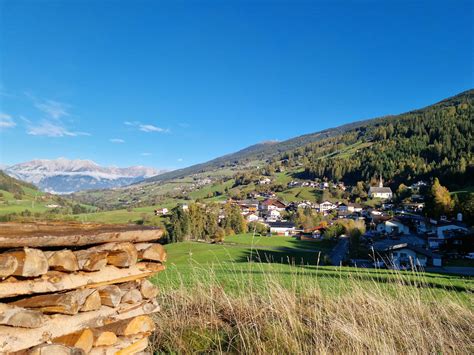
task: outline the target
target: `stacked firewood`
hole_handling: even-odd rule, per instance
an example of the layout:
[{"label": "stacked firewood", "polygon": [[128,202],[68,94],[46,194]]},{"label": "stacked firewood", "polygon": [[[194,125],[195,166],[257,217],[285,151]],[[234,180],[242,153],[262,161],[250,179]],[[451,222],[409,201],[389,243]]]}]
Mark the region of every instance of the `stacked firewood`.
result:
[{"label": "stacked firewood", "polygon": [[12,234],[12,225],[0,225],[0,353],[37,354],[134,354],[144,352],[148,345],[148,337],[154,329],[154,323],[149,314],[159,311],[156,299],[158,291],[147,278],[164,269],[163,263],[166,259],[165,249],[156,241],[162,237],[162,231],[158,229],[142,229],[120,230],[117,226],[112,230],[90,229],[83,233],[81,224],[64,230],[59,235],[51,232],[51,226],[45,226],[25,232],[24,236]]}]

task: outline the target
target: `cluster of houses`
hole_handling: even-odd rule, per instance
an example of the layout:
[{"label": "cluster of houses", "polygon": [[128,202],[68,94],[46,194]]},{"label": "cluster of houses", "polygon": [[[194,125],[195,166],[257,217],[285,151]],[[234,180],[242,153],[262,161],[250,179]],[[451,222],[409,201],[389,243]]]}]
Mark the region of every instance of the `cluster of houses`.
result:
[{"label": "cluster of houses", "polygon": [[[234,201],[241,209],[243,214],[248,222],[260,222],[267,225],[271,234],[290,236],[297,235],[307,240],[317,240],[324,232],[324,227],[319,226],[309,230],[298,229],[294,224],[284,219],[284,211],[295,211],[299,208],[310,208],[326,216],[332,214],[331,224],[342,218],[346,219],[363,220],[366,225],[367,231],[362,238],[363,242],[388,266],[396,268],[425,267],[443,267],[443,259],[464,255],[474,251],[474,237],[471,230],[462,222],[462,216],[458,215],[456,220],[450,220],[443,218],[436,220],[424,217],[419,213],[424,209],[424,204],[416,194],[410,201],[396,205],[391,202],[393,195],[390,187],[384,187],[381,179],[378,185],[369,189],[369,196],[380,199],[382,203],[380,208],[373,208],[354,203],[324,201],[320,203],[305,201],[286,203],[274,197],[260,201],[256,199],[238,201]],[[416,191],[427,183],[421,182],[408,187]]]},{"label": "cluster of houses", "polygon": [[462,216],[458,215],[456,219],[450,220],[443,218],[439,220],[432,219],[416,214],[409,213],[394,216],[379,215],[370,222],[371,229],[364,236],[377,254],[382,256],[393,266],[397,268],[409,268],[413,266],[428,267],[438,267],[443,266],[443,260],[465,256],[474,250],[474,234],[462,220]]},{"label": "cluster of houses", "polygon": [[331,183],[333,182],[325,182],[305,181],[294,180],[292,181],[287,184],[288,188],[299,187],[305,187],[318,188],[322,190],[328,189],[331,188],[335,188],[344,191],[347,189],[343,182]]}]

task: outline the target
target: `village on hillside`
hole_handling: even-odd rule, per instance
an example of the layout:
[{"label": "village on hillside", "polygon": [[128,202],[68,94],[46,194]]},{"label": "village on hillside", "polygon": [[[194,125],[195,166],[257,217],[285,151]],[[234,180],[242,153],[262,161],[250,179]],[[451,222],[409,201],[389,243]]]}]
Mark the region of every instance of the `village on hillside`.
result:
[{"label": "village on hillside", "polygon": [[[219,202],[221,206],[217,215],[219,226],[227,219],[224,206],[232,206],[238,209],[250,233],[256,233],[262,236],[290,236],[300,240],[316,242],[329,239],[335,241],[335,246],[328,262],[334,265],[348,265],[362,267],[379,267],[401,269],[421,268],[436,271],[447,265],[471,266],[474,255],[473,231],[463,220],[463,215],[459,212],[453,219],[441,214],[438,218],[425,214],[425,197],[420,191],[428,189],[430,184],[421,180],[405,188],[403,200],[387,186],[385,186],[381,175],[375,186],[370,186],[367,191],[362,191],[372,203],[368,204],[358,198],[356,202],[348,202],[347,198],[336,201],[333,197],[319,203],[308,200],[285,202],[277,193],[267,189],[265,192],[249,192],[245,199],[228,198]],[[342,192],[353,191],[355,187],[345,185],[341,182],[319,182],[298,179],[289,181],[286,188],[307,187],[322,191],[329,190]],[[345,230],[337,226],[355,222],[360,233],[356,238],[345,234]],[[257,180],[256,185],[272,185],[272,179],[265,177]],[[173,212],[167,208],[155,209],[155,214],[166,216]],[[186,212],[191,204],[183,203],[176,207]],[[206,208],[205,203],[197,202]]]}]

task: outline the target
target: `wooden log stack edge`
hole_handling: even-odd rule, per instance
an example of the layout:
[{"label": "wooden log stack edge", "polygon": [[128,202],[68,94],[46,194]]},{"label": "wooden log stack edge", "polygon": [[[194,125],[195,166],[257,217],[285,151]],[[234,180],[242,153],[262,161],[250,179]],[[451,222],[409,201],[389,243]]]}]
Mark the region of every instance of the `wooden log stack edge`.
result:
[{"label": "wooden log stack edge", "polygon": [[[158,241],[162,236],[162,230],[149,228],[142,230],[135,228],[122,231],[116,227],[106,228],[105,233],[94,226],[88,226],[84,232],[80,224],[63,226],[54,224],[47,228],[40,225],[35,233],[35,226],[18,226],[18,233],[10,223],[5,229],[9,234],[4,236],[0,230],[0,354],[144,354],[148,346],[148,337],[154,330],[155,325],[150,315],[160,310],[156,298],[159,290],[147,279],[152,275],[165,269],[166,251]],[[23,229],[26,235],[24,239],[20,234]],[[59,233],[54,228],[64,232]]]}]

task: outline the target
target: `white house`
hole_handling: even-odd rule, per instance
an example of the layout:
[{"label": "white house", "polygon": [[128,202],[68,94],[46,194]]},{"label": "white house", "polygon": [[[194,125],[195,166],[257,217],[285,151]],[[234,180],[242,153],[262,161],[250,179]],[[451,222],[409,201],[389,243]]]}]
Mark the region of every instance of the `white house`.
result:
[{"label": "white house", "polygon": [[325,201],[319,204],[319,211],[323,213],[328,211],[333,210],[337,208],[337,205],[336,205],[329,201]]},{"label": "white house", "polygon": [[376,230],[379,232],[384,232],[390,234],[394,233],[398,233],[405,234],[405,235],[410,234],[409,227],[405,225],[399,220],[397,218],[393,218],[393,219],[385,221],[377,225]]},{"label": "white house", "polygon": [[379,186],[371,186],[368,193],[369,197],[374,198],[386,199],[390,199],[394,196],[393,195],[391,188],[383,186],[383,180],[381,176],[380,179]]},{"label": "white house", "polygon": [[430,251],[422,248],[403,243],[398,245],[393,246],[385,250],[388,261],[387,264],[397,269],[405,267],[409,268],[413,266],[422,267],[431,266],[442,267],[442,260],[441,256]]},{"label": "white house", "polygon": [[267,214],[265,219],[267,223],[268,222],[275,222],[280,220],[281,219],[281,215],[280,211],[276,210],[270,210],[268,214]]}]

